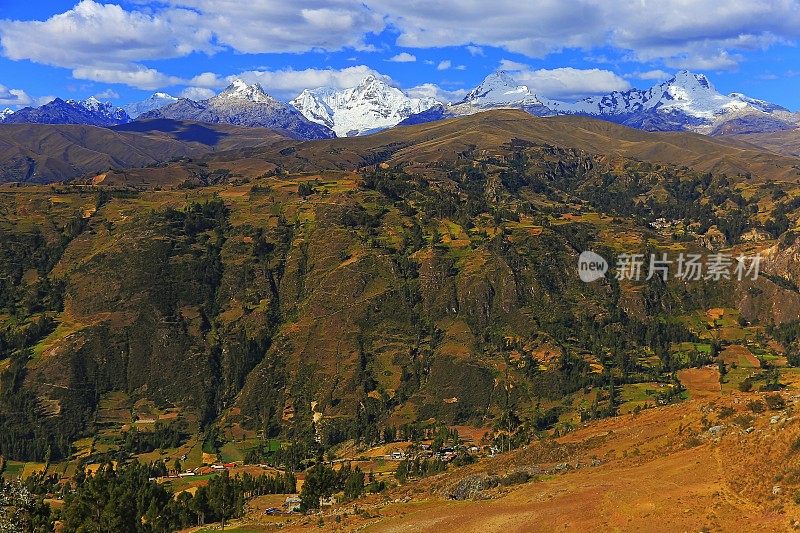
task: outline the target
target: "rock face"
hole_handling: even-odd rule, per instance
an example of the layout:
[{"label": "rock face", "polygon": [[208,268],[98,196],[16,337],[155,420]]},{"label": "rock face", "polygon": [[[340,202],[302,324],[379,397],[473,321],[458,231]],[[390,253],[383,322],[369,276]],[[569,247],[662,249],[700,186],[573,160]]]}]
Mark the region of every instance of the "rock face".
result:
[{"label": "rock face", "polygon": [[224,123],[252,127],[263,127],[277,130],[297,139],[314,139],[331,138],[336,135],[327,127],[310,121],[292,106],[285,104],[266,94],[259,84],[248,84],[241,80],[236,80],[221,93],[209,99],[198,102],[183,98],[165,107],[142,114],[137,118],[144,119],[166,118],[176,120],[189,120],[213,123]]},{"label": "rock face", "polygon": [[574,102],[563,102],[539,97],[504,71],[499,71],[490,75],[461,101],[415,115],[401,122],[405,125],[464,115],[495,108],[518,108],[538,116],[567,115],[590,116],[649,131],[675,131],[688,130],[706,134],[750,133],[776,131],[795,128],[800,120],[797,115],[778,105],[736,93],[726,95],[719,93],[705,75],[682,71],[666,81],[645,90],[616,91],[602,96],[594,96]]},{"label": "rock face", "polygon": [[311,90],[305,90],[290,103],[296,108],[309,120],[333,129],[339,137],[367,134],[394,126],[409,117],[431,108],[440,103],[432,98],[411,98],[398,89],[373,76],[365,77],[357,86],[339,91],[329,87],[323,87]]},{"label": "rock face", "polygon": [[467,477],[460,481],[453,489],[449,495],[451,499],[462,501],[472,499],[479,495],[482,491],[496,487],[500,484],[500,480],[499,476],[493,475],[484,475],[476,474]]},{"label": "rock face", "polygon": [[178,98],[162,92],[156,92],[148,98],[142,101],[129,104],[123,107],[123,108],[133,120],[145,113],[159,109],[178,101]]},{"label": "rock face", "polygon": [[53,124],[79,124],[99,126],[110,126],[128,123],[131,119],[125,111],[109,103],[102,102],[93,97],[81,101],[56,99],[38,108],[26,107],[4,117],[3,123],[30,123]]}]

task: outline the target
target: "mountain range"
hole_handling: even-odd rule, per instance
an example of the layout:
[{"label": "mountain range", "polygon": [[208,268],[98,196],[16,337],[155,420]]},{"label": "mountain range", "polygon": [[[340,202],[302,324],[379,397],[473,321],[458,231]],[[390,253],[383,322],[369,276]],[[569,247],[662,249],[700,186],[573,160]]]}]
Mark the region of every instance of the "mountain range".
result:
[{"label": "mountain range", "polygon": [[281,102],[267,94],[259,84],[249,84],[237,78],[223,92],[209,99],[197,102],[186,98],[182,98],[161,108],[140,115],[138,119],[156,119],[160,118],[229,124],[242,126],[271,128],[295,138],[306,139],[333,138],[335,135],[329,127],[309,120],[300,112],[291,105]]},{"label": "mountain range", "polygon": [[12,113],[0,115],[3,123],[72,124],[102,126],[106,127],[130,122],[130,118],[124,109],[116,107],[112,104],[103,102],[94,97],[81,101],[56,99],[37,108],[31,107],[26,107]]},{"label": "mountain range", "polygon": [[717,91],[705,75],[682,71],[671,78],[646,90],[634,89],[623,92],[616,91],[606,95],[590,97],[571,103],[539,97],[526,86],[519,83],[504,70],[489,75],[480,85],[466,95],[463,100],[450,104],[442,104],[405,119],[400,125],[409,125],[471,114],[489,109],[508,108],[522,109],[537,116],[576,115],[589,116],[649,131],[679,131],[686,130],[706,134],[770,132],[797,128],[800,116],[781,106],[735,93],[724,95]]},{"label": "mountain range", "polygon": [[365,135],[398,125],[410,125],[466,115],[491,109],[520,109],[537,116],[576,115],[593,117],[648,131],[691,131],[704,134],[753,134],[795,129],[800,123],[800,116],[781,106],[736,92],[725,95],[718,91],[705,75],[682,71],[671,78],[648,89],[634,89],[585,98],[576,102],[565,102],[541,97],[504,70],[489,75],[459,102],[442,103],[431,97],[413,98],[374,75],[367,76],[354,87],[343,89],[324,87],[304,90],[287,104],[268,95],[261,86],[236,79],[221,93],[207,100],[197,101],[157,92],[146,100],[119,108],[92,97],[83,101],[57,99],[38,108],[27,107],[15,112],[7,110],[0,113],[0,123],[88,124],[105,127],[127,123],[133,120],[162,118],[269,128],[298,139],[313,139]]},{"label": "mountain range", "polygon": [[367,134],[394,126],[403,120],[439,104],[434,98],[410,98],[399,89],[390,85],[374,76],[366,76],[356,87],[342,90],[326,87],[322,87],[310,90],[306,89],[289,103],[296,108],[309,120],[326,126],[334,131],[338,137],[350,136]]}]

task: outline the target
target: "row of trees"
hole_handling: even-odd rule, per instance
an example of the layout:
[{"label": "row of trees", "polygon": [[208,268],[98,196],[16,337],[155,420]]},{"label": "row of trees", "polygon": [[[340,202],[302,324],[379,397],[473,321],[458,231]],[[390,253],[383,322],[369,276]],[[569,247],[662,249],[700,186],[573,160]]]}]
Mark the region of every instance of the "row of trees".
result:
[{"label": "row of trees", "polygon": [[346,462],[338,471],[321,462],[307,471],[300,496],[301,502],[300,509],[304,511],[318,509],[324,501],[341,492],[344,499],[349,501],[357,498],[367,492],[380,492],[386,488],[385,482],[376,480],[371,472],[367,475],[357,466],[353,469],[350,464]]},{"label": "row of trees", "polygon": [[[74,486],[59,483],[56,475],[35,474],[24,480],[6,481],[0,476],[0,532],[51,533],[55,520],[61,520],[64,533],[98,531],[121,533],[161,533],[212,522],[225,522],[231,518],[242,516],[245,502],[251,498],[266,494],[296,494],[297,482],[292,473],[254,476],[247,473],[232,477],[226,472],[209,480],[207,485],[199,487],[194,495],[184,491],[176,496],[167,486],[151,481],[152,477],[163,473],[166,469],[163,463],[144,464],[134,463],[115,469],[109,462],[93,473],[79,471],[74,480]],[[62,509],[52,510],[43,500],[44,496],[57,494],[65,500]],[[350,479],[347,493],[356,498],[364,489]]]}]

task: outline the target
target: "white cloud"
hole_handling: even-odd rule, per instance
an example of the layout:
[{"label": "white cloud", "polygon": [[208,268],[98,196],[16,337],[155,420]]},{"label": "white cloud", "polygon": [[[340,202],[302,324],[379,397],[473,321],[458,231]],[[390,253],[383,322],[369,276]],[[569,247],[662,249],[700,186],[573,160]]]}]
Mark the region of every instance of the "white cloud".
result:
[{"label": "white cloud", "polygon": [[[400,46],[419,48],[454,46],[494,46],[533,57],[541,57],[568,47],[589,50],[604,46],[630,52],[633,58],[643,61],[672,59],[677,62],[684,58],[683,64],[708,65],[713,69],[730,68],[730,63],[738,61],[735,51],[763,48],[779,42],[800,38],[800,5],[797,0],[763,0],[720,3],[714,0],[672,0],[621,2],[597,0],[542,0],[527,4],[512,0],[497,0],[490,2],[443,0],[436,2],[396,2],[392,0],[370,0],[369,6],[387,15],[389,22],[401,32],[397,41]],[[728,52],[728,61],[711,61],[721,51]]]},{"label": "white cloud", "polygon": [[529,70],[530,66],[524,63],[519,62],[506,59],[501,59],[499,67],[500,70],[515,71],[522,71]]},{"label": "white cloud", "polygon": [[673,68],[702,70],[725,71],[736,70],[743,57],[739,54],[729,54],[726,50],[722,50],[717,53],[712,55],[694,54],[684,54],[677,57],[670,58],[665,61],[666,65]]},{"label": "white cloud", "polygon": [[450,68],[452,64],[450,60],[441,60],[437,66],[437,70],[441,70],[440,71],[449,69]]},{"label": "white cloud", "polygon": [[73,8],[43,21],[0,21],[0,33],[3,55],[14,60],[26,59],[39,63],[70,68],[90,66],[127,64],[144,60],[186,56],[195,50],[213,51],[214,47],[210,44],[211,32],[197,28],[198,14],[188,10],[167,10],[155,15],[139,11],[127,11],[118,5],[97,3],[92,0],[83,0]]},{"label": "white cloud", "polygon": [[239,0],[166,0],[174,8],[187,8],[198,14],[198,26],[204,30],[213,33],[217,42],[243,53],[300,52],[317,49],[334,50],[350,47],[363,51],[374,51],[375,47],[364,43],[364,36],[370,32],[380,32],[385,25],[383,15],[358,1],[348,0],[306,0],[289,2],[269,1],[243,2]]},{"label": "white cloud", "polygon": [[387,60],[387,61],[404,63],[409,62],[414,62],[417,60],[416,56],[406,52],[403,52],[398,54]]},{"label": "white cloud", "polygon": [[624,77],[628,79],[653,80],[657,81],[661,81],[669,79],[672,75],[665,71],[658,69],[653,70],[643,71],[636,71],[626,75]]},{"label": "white cloud", "polygon": [[216,94],[214,90],[208,88],[202,87],[187,87],[181,92],[179,96],[185,98],[197,101],[204,100],[208,99],[212,97]]},{"label": "white cloud", "polygon": [[108,100],[119,99],[120,95],[115,91],[111,89],[107,89],[94,95],[95,98],[103,100],[103,99]]},{"label": "white cloud", "polygon": [[51,102],[56,99],[56,96],[52,95],[47,95],[40,97],[36,98],[35,103],[36,106],[41,106]]},{"label": "white cloud", "polygon": [[405,91],[409,96],[419,98],[432,97],[441,102],[454,102],[462,100],[468,91],[461,89],[452,91],[444,89],[435,84],[427,83],[409,89]]},{"label": "white cloud", "polygon": [[388,19],[400,32],[397,43],[401,46],[424,48],[461,45],[479,47],[485,45],[495,46],[534,56],[540,56],[563,47],[582,46],[587,47],[602,39],[607,30],[598,24],[603,9],[592,0],[540,0],[534,3],[523,3],[513,0],[496,0],[492,2],[445,0],[435,2],[375,0],[367,2],[371,7],[388,15]]},{"label": "white cloud", "polygon": [[218,88],[226,86],[229,82],[225,79],[221,78],[216,74],[212,72],[205,72],[195,76],[187,82],[192,86],[206,88]]},{"label": "white cloud", "polygon": [[68,68],[76,72],[76,77],[149,89],[176,80],[147,66],[147,61],[188,56],[193,53],[213,54],[223,48],[240,53],[303,52],[315,50],[335,51],[349,48],[366,52],[379,50],[368,38],[389,26],[398,31],[397,46],[412,48],[463,46],[474,56],[482,56],[487,45],[533,57],[539,57],[571,47],[591,51],[606,47],[642,63],[658,62],[668,67],[707,70],[733,70],[742,61],[744,52],[800,39],[800,0],[752,0],[721,3],[716,0],[643,0],[622,3],[603,0],[542,0],[527,4],[512,0],[495,0],[489,3],[472,0],[441,0],[436,2],[381,0],[298,0],[293,2],[224,0],[132,0],[118,4],[82,0],[71,9],[42,21],[0,20],[0,51],[6,58]]},{"label": "white cloud", "polygon": [[29,95],[20,89],[9,89],[2,85],[0,85],[0,105],[7,106],[24,106],[29,105],[32,101]]},{"label": "white cloud", "polygon": [[180,57],[195,51],[213,52],[215,48],[211,43],[211,33],[197,26],[199,14],[183,9],[162,10],[156,14],[140,11],[127,11],[118,5],[97,3],[92,0],[82,0],[74,8],[43,21],[18,21],[0,20],[0,45],[4,56],[14,60],[28,60],[38,63],[72,69],[74,78],[111,83],[121,83],[144,89],[152,89],[167,85],[176,78],[162,74],[139,63],[145,60]]},{"label": "white cloud", "polygon": [[152,90],[171,85],[182,83],[181,79],[173,76],[169,76],[156,70],[139,65],[132,65],[128,68],[98,68],[92,67],[78,68],[73,70],[72,74],[74,78],[114,84],[123,84],[142,89]]},{"label": "white cloud", "polygon": [[587,96],[605,94],[614,91],[622,91],[630,89],[630,83],[611,71],[599,69],[577,69],[569,67],[561,68],[532,70],[526,65],[511,61],[503,60],[500,67],[509,71],[515,80],[528,86],[531,91],[538,95],[553,99],[576,100]]}]

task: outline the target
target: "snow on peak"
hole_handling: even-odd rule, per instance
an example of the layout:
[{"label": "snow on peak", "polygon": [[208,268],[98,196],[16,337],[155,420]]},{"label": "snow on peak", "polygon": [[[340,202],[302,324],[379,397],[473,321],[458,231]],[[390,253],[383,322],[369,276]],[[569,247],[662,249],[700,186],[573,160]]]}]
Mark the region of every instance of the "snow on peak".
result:
[{"label": "snow on peak", "polygon": [[352,88],[338,90],[328,87],[322,87],[311,90],[305,90],[290,102],[296,108],[309,120],[330,127],[339,136],[351,136],[369,133],[394,126],[409,116],[424,111],[439,103],[434,98],[412,98],[374,75],[368,75]]},{"label": "snow on peak", "polygon": [[290,103],[304,115],[309,120],[316,123],[324,125],[329,128],[333,129],[334,125],[333,115],[335,111],[325,102],[335,94],[335,89],[327,87],[321,87],[316,89],[305,89],[294,99]]},{"label": "snow on peak", "polygon": [[143,114],[166,106],[177,101],[178,98],[163,92],[156,92],[146,99],[142,101],[129,104],[123,107],[130,117],[136,118]]},{"label": "snow on peak", "polygon": [[703,74],[695,74],[684,70],[679,72],[671,79],[651,89],[647,99],[647,108],[657,108],[667,111],[680,111],[695,117],[710,118],[721,113],[724,108],[737,107],[737,102],[730,98],[719,93]]},{"label": "snow on peak", "polygon": [[67,103],[83,109],[88,112],[97,116],[102,120],[106,120],[114,122],[123,123],[129,122],[130,118],[126,111],[122,108],[117,107],[111,103],[101,101],[94,96],[81,101],[67,100]]},{"label": "snow on peak", "polygon": [[373,74],[369,74],[363,78],[357,85],[357,87],[367,87],[374,84],[379,83],[385,83],[380,80]]},{"label": "snow on peak", "polygon": [[557,113],[571,113],[595,115],[628,115],[646,112],[658,112],[666,114],[680,114],[695,120],[708,121],[728,112],[741,110],[751,105],[742,97],[726,96],[718,92],[705,75],[682,70],[666,81],[645,90],[633,89],[624,92],[616,91],[605,95],[589,97],[573,103],[551,101],[547,105]]},{"label": "snow on peak", "polygon": [[243,80],[238,78],[233,80],[229,86],[221,93],[214,98],[221,99],[243,99],[258,103],[270,102],[273,100],[264,90],[261,85],[257,83],[252,84],[248,84]]},{"label": "snow on peak", "polygon": [[677,73],[669,80],[665,84],[682,87],[691,90],[707,90],[712,92],[716,92],[716,90],[705,75],[693,73],[687,70],[682,70]]},{"label": "snow on peak", "polygon": [[488,75],[476,88],[469,92],[459,104],[467,104],[479,107],[526,106],[542,105],[542,101],[525,85],[520,84],[505,71],[499,70]]},{"label": "snow on peak", "polygon": [[0,122],[3,122],[6,118],[14,113],[10,108],[5,108],[4,110],[0,111]]},{"label": "snow on peak", "polygon": [[94,96],[90,96],[90,97],[82,101],[81,104],[84,108],[95,111],[99,109],[104,106],[111,105],[109,104],[104,104]]}]

